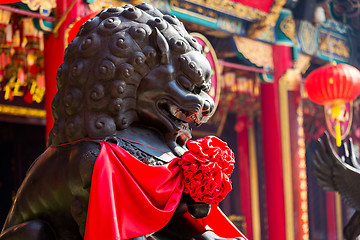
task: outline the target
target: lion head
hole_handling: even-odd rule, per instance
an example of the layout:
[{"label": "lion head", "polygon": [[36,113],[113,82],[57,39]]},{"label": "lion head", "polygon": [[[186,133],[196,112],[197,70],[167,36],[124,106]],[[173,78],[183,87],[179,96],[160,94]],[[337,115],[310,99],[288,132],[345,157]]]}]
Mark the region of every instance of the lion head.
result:
[{"label": "lion head", "polygon": [[207,121],[214,111],[214,103],[207,93],[210,87],[211,68],[207,60],[201,53],[201,47],[194,38],[189,35],[180,21],[174,16],[164,15],[158,10],[147,4],[141,4],[136,6],[128,5],[122,7],[105,9],[94,18],[86,22],[80,29],[76,37],[69,45],[65,51],[64,60],[57,73],[57,85],[58,91],[54,98],[52,105],[54,124],[49,136],[49,144],[55,145],[76,140],[87,137],[103,137],[112,135],[134,124],[141,124],[157,130],[162,134],[168,146],[178,155],[182,154],[184,145],[191,136],[191,131],[189,124],[193,122],[198,125]]}]

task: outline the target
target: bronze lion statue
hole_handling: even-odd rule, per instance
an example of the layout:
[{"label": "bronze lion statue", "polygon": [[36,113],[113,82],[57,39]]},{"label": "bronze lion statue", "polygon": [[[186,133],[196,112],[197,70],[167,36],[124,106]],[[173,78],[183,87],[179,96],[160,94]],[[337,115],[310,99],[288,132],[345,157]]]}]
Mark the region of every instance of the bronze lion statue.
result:
[{"label": "bronze lion statue", "polygon": [[328,132],[324,132],[323,136],[317,140],[316,144],[314,164],[314,175],[316,176],[318,184],[326,191],[331,191],[339,193],[344,203],[355,210],[351,218],[345,226],[343,230],[344,239],[349,240],[356,240],[360,234],[360,191],[358,185],[360,181],[360,167],[358,159],[356,156],[351,137],[348,141],[343,141],[340,147],[337,150],[332,143]]},{"label": "bronze lion statue", "polygon": [[[199,125],[206,122],[214,112],[214,102],[206,92],[210,89],[211,66],[201,52],[201,47],[194,38],[189,35],[180,21],[175,16],[165,15],[146,3],[135,6],[129,5],[122,7],[105,9],[94,18],[86,22],[80,29],[76,37],[65,50],[64,60],[57,73],[57,93],[53,100],[52,109],[54,125],[49,135],[48,148],[31,166],[23,183],[19,189],[0,236],[0,240],[53,240],[78,240],[84,238],[87,213],[93,169],[100,150],[99,142],[104,140],[118,145],[145,164],[152,165],[163,165],[186,151],[186,141],[191,138],[190,122]],[[169,223],[162,229],[147,236],[140,236],[133,239],[224,239],[209,231],[200,231],[183,217],[191,200],[188,196],[184,195]],[[193,210],[192,215],[201,217],[207,214],[208,204],[203,204]]]}]

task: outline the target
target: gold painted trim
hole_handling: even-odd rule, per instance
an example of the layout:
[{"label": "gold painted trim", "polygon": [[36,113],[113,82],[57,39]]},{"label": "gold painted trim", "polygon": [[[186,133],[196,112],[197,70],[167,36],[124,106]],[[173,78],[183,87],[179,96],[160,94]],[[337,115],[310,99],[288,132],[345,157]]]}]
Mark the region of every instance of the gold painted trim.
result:
[{"label": "gold painted trim", "polygon": [[337,192],[335,192],[335,205],[336,221],[337,239],[341,239],[343,238],[342,234],[343,232],[342,215],[342,209],[341,202],[342,202],[340,194]]},{"label": "gold painted trim", "polygon": [[[206,0],[187,0],[187,2],[191,2],[191,3],[200,5],[201,6],[206,6],[206,7],[217,11],[223,13],[236,17],[245,18],[249,20],[259,20],[263,17],[267,15],[267,13],[258,9],[249,7],[238,2],[236,2],[229,0],[214,0],[210,1]],[[173,2],[174,0],[170,1]]]},{"label": "gold painted trim", "polygon": [[73,1],[63,14],[57,22],[52,32],[56,37],[58,35],[58,31],[61,26],[64,22],[67,16],[71,10],[74,6],[77,1],[78,0],[73,0]]},{"label": "gold painted trim", "polygon": [[17,106],[0,104],[0,114],[4,114],[16,116],[31,117],[45,118],[46,116],[46,111],[41,109],[29,108]]},{"label": "gold painted trim", "polygon": [[82,18],[78,17],[75,20],[75,21],[68,25],[64,32],[64,51],[67,48],[68,44],[68,39],[70,30],[71,30],[75,23],[81,19]]},{"label": "gold painted trim", "polygon": [[[112,7],[120,7],[124,5],[129,4],[129,2],[127,2],[119,0],[115,1],[111,0],[95,0],[94,3],[87,4],[92,12],[95,12],[100,11],[105,8]],[[136,5],[142,2],[144,2],[148,3],[150,2],[145,0],[143,1],[131,1],[131,2],[132,5]]]},{"label": "gold painted trim", "polygon": [[252,126],[248,126],[248,133],[249,155],[249,166],[250,178],[251,200],[252,225],[253,235],[253,240],[261,240],[261,229],[260,212],[259,195],[258,174],[258,170],[256,152],[255,134],[254,127]]},{"label": "gold painted trim", "polygon": [[309,232],[308,211],[308,207],[307,184],[306,164],[306,160],[305,151],[306,153],[305,144],[305,140],[303,124],[304,121],[303,116],[303,106],[301,102],[300,102],[296,109],[298,130],[297,128],[297,142],[298,146],[297,151],[297,155],[299,159],[298,164],[298,172],[295,177],[299,180],[300,188],[298,193],[294,194],[295,198],[298,198],[300,205],[296,206],[298,212],[297,222],[298,226],[297,227],[302,235],[300,237],[301,239],[308,240],[309,238]]},{"label": "gold painted trim", "polygon": [[172,4],[171,8],[176,11],[187,15],[191,16],[208,21],[214,23],[218,22],[217,21],[217,19],[209,17],[207,17],[199,13],[197,13],[178,7],[177,7],[173,5]]},{"label": "gold painted trim", "polygon": [[286,74],[284,74],[279,80],[279,89],[280,111],[281,137],[282,147],[283,178],[284,192],[285,217],[286,233],[286,240],[295,240],[294,232],[295,234],[294,223],[294,213],[293,198],[292,175],[291,157],[290,134],[289,114],[288,109],[288,88]]}]

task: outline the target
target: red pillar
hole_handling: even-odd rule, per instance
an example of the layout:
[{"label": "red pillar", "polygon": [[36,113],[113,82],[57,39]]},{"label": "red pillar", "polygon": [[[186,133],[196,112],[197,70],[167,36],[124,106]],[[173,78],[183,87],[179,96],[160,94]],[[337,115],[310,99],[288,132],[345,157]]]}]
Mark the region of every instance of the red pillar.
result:
[{"label": "red pillar", "polygon": [[279,80],[286,71],[287,69],[292,67],[292,55],[290,47],[278,45],[273,45],[274,78],[274,82],[271,84],[261,83],[261,105],[262,115],[263,137],[263,147],[265,171],[266,191],[268,234],[269,240],[286,240],[285,219],[284,192],[283,177],[282,151],[280,117],[279,94]]},{"label": "red pillar", "polygon": [[[61,25],[57,33],[57,34],[52,33],[47,35],[44,41],[45,76],[46,87],[45,100],[45,108],[47,113],[46,120],[46,133],[47,137],[54,124],[52,117],[51,105],[54,96],[56,92],[56,76],[57,70],[63,61],[65,46],[65,32],[69,25],[75,21],[77,17],[85,15],[89,12],[89,10],[86,4],[84,4],[82,0],[75,0],[75,5],[71,9],[67,15],[64,21]],[[70,6],[73,0],[56,0],[56,14],[58,20],[64,15],[66,11]]]},{"label": "red pillar", "polygon": [[241,116],[243,117],[238,117],[237,122],[238,128],[236,128],[237,132],[238,150],[238,161],[237,161],[239,168],[240,193],[241,199],[241,206],[242,212],[245,217],[246,227],[246,235],[248,239],[253,239],[252,218],[251,191],[250,173],[249,171],[250,167],[249,158],[249,150],[248,137],[247,124],[248,124],[247,120],[248,116]]}]

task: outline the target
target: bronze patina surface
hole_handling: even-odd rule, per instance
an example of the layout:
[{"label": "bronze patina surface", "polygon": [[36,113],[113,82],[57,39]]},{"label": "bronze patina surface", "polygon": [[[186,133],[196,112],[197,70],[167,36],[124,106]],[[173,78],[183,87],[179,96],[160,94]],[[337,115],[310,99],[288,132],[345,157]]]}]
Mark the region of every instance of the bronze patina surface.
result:
[{"label": "bronze patina surface", "polygon": [[343,142],[339,150],[339,154],[332,144],[327,133],[325,133],[317,142],[317,149],[315,153],[315,159],[314,163],[315,169],[314,173],[317,178],[318,183],[322,186],[325,191],[334,191],[339,193],[345,203],[356,211],[344,228],[343,232],[346,240],[355,240],[360,234],[360,190],[359,186],[360,178],[360,166],[357,158],[356,158],[351,139],[347,142]]},{"label": "bronze patina surface", "polygon": [[[181,156],[186,150],[185,143],[191,136],[190,122],[196,125],[205,123],[214,112],[214,103],[211,97],[206,93],[210,87],[211,67],[201,52],[201,47],[194,38],[189,35],[180,21],[175,16],[165,15],[146,3],[135,6],[127,5],[123,7],[106,9],[81,27],[77,36],[69,45],[66,50],[63,64],[59,67],[57,75],[57,85],[58,91],[53,101],[53,116],[55,124],[49,136],[48,148],[33,164],[18,192],[2,231],[1,240],[17,239],[40,240],[50,239],[73,240],[83,239],[88,205],[93,167],[100,149],[99,141],[104,139],[119,145],[147,164],[155,165],[167,163],[176,156]],[[182,217],[187,208],[188,197],[184,196],[172,219],[166,227],[153,235],[160,239],[222,239],[210,232],[200,232]],[[206,216],[209,205],[191,207],[194,217]],[[154,147],[146,149],[145,144]],[[136,239],[147,239],[143,236]]]}]

